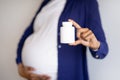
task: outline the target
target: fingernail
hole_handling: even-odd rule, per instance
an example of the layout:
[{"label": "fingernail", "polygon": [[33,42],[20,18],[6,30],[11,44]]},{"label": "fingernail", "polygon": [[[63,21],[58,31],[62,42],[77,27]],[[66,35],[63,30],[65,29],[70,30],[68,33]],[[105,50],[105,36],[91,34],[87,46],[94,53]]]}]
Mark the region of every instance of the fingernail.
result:
[{"label": "fingernail", "polygon": [[72,21],[72,19],[68,19],[68,21]]}]

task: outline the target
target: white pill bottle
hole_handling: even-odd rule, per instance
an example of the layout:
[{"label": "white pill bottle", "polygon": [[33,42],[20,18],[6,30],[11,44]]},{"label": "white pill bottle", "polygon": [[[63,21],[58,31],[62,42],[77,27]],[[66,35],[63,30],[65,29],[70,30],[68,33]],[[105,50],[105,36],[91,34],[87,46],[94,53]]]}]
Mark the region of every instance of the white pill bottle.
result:
[{"label": "white pill bottle", "polygon": [[62,22],[62,27],[60,29],[60,42],[64,44],[74,43],[75,41],[75,29],[72,25],[72,22]]}]

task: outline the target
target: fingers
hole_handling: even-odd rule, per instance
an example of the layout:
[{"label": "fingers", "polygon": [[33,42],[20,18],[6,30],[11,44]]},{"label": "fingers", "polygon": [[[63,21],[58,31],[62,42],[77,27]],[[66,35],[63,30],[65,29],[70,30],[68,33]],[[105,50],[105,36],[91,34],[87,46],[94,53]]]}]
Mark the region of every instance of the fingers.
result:
[{"label": "fingers", "polygon": [[[84,38],[88,36],[88,35],[92,33],[92,31],[87,28],[81,28],[81,26],[73,20],[71,19],[67,20],[71,22],[72,22],[75,28],[77,28],[77,38],[80,38],[82,32],[84,35],[83,36]],[[87,34],[84,34],[85,33]]]},{"label": "fingers", "polygon": [[35,69],[31,67],[27,66],[26,68],[25,66],[25,70],[31,72],[29,71],[34,71]]},{"label": "fingers", "polygon": [[71,19],[68,19],[69,22],[72,22],[74,27],[78,29],[82,27],[77,23]]},{"label": "fingers", "polygon": [[32,74],[28,71],[33,70],[33,68],[28,67],[30,68],[24,66],[21,62],[19,65],[18,63],[18,71],[20,76],[26,78],[26,79],[30,79],[30,74]]},{"label": "fingers", "polygon": [[24,69],[24,73],[27,79],[31,79],[32,70],[33,72],[35,69],[31,67],[26,66],[28,67],[26,67],[25,65]]},{"label": "fingers", "polygon": [[28,74],[31,79],[32,80],[49,80],[51,78],[49,76],[45,75],[39,75],[31,72],[35,70],[35,69],[31,67],[26,67],[27,72]]},{"label": "fingers", "polygon": [[83,37],[86,36],[88,35],[84,33],[90,32],[89,31],[89,29],[87,28],[79,28],[81,29],[77,29],[77,38],[78,38],[82,37],[83,34]]},{"label": "fingers", "polygon": [[32,73],[32,71],[36,70],[35,69],[31,67],[26,67],[21,64],[18,65],[19,74],[23,77],[30,80],[50,80],[50,77],[46,75],[40,75]]},{"label": "fingers", "polygon": [[86,32],[84,29],[83,33],[82,31],[80,37],[84,40],[89,41],[91,37],[92,39],[93,35],[93,32],[91,30],[87,29],[86,28]]},{"label": "fingers", "polygon": [[42,75],[41,79],[42,78],[44,80],[49,80],[50,78],[50,77],[46,75]]},{"label": "fingers", "polygon": [[92,33],[89,34],[85,37],[83,38],[87,41],[89,41],[93,39],[94,38],[94,34]]},{"label": "fingers", "polygon": [[34,80],[50,80],[50,77],[46,75],[41,75],[35,74],[31,74],[31,79]]},{"label": "fingers", "polygon": [[81,44],[85,46],[89,47],[90,44],[89,41],[81,40]]},{"label": "fingers", "polygon": [[79,28],[77,31],[77,36],[78,40],[73,43],[69,44],[70,45],[75,46],[81,44],[85,46],[89,46],[88,47],[90,46],[90,41],[93,37],[94,39],[94,35],[92,31],[87,28]]},{"label": "fingers", "polygon": [[73,43],[71,43],[68,45],[75,46],[81,44],[81,40],[79,40],[81,39],[77,40]]},{"label": "fingers", "polygon": [[25,67],[25,74],[28,75],[29,78],[31,74],[34,70],[35,72],[35,69],[31,67]]},{"label": "fingers", "polygon": [[77,40],[73,43],[68,44],[74,46],[81,44],[85,46],[89,47],[93,49],[98,49],[100,45],[100,43],[97,39],[93,32],[89,29],[87,28],[83,28],[77,23],[73,20],[69,19],[68,21],[72,22],[74,26],[77,30],[76,37],[77,35],[78,40]]},{"label": "fingers", "polygon": [[87,31],[82,33],[84,34],[81,34],[82,37],[85,38],[92,34],[92,31],[90,30],[85,30]]}]

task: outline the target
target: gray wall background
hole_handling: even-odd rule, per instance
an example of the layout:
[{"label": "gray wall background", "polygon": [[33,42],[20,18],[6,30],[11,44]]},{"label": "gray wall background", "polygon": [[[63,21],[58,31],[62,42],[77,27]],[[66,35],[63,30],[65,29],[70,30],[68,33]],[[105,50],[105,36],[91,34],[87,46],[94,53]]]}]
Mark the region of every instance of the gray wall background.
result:
[{"label": "gray wall background", "polygon": [[[15,63],[16,54],[17,44],[24,30],[29,24],[41,2],[41,0],[0,0],[0,80],[25,80],[19,76],[17,70],[17,66]],[[105,59],[101,60],[98,60],[94,59],[88,51],[88,61],[90,80],[120,80],[120,51],[119,53],[120,37],[120,0],[98,0],[100,9],[101,16],[103,27],[105,31],[110,50],[108,55]]]}]

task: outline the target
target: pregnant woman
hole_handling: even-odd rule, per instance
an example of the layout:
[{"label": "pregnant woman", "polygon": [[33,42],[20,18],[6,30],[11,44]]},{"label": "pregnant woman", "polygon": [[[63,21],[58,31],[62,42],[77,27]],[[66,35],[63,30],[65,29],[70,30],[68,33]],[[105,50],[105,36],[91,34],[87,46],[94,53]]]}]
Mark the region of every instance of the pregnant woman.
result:
[{"label": "pregnant woman", "polygon": [[[98,5],[96,0],[44,0],[32,21],[30,25],[25,31],[19,43],[17,51],[17,57],[16,61],[18,65],[18,70],[20,75],[25,78],[31,80],[89,80],[87,68],[86,49],[86,47],[90,47],[89,48],[93,57],[97,59],[102,59],[106,56],[108,52],[108,48],[105,36],[102,27],[99,14]],[[60,43],[60,27],[62,26],[62,22],[64,21],[68,21],[69,18],[69,21],[73,23],[73,25],[76,29],[76,40],[74,43],[68,44],[64,44]]]}]

